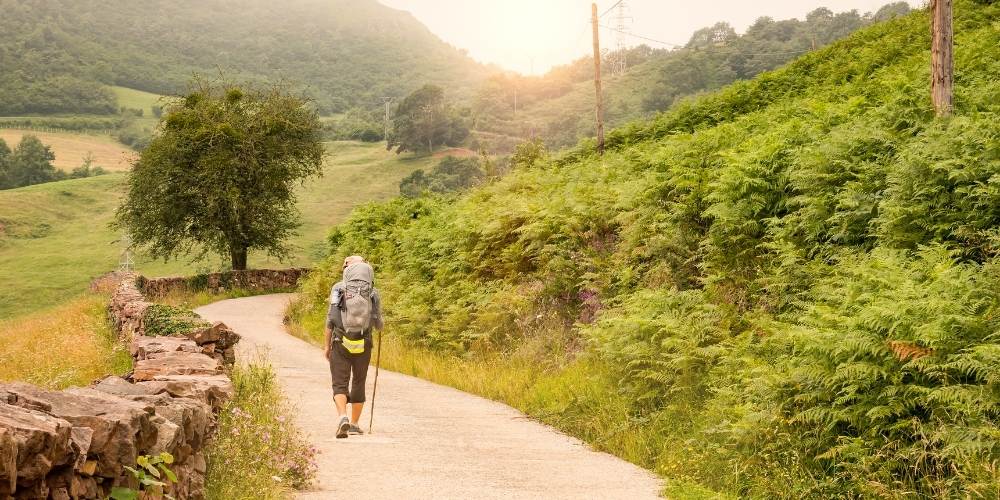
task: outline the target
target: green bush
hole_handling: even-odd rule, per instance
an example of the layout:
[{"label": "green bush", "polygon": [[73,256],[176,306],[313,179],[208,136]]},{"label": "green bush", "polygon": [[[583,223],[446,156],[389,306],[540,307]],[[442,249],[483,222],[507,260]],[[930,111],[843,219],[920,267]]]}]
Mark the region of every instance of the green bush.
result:
[{"label": "green bush", "polygon": [[148,306],[143,316],[143,323],[145,327],[145,334],[149,336],[168,336],[187,333],[199,328],[211,326],[208,322],[202,319],[195,313],[189,309],[168,305],[154,303]]}]

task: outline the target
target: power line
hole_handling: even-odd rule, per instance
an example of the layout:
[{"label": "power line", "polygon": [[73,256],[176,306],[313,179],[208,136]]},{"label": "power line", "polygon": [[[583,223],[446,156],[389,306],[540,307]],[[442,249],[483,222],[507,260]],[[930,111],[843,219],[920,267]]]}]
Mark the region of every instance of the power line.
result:
[{"label": "power line", "polygon": [[683,48],[683,45],[676,44],[659,40],[625,31],[617,29],[617,28],[605,25],[601,25],[601,27],[615,32],[652,42],[660,44],[677,48]]},{"label": "power line", "polygon": [[617,2],[597,17],[603,17],[613,10],[620,4],[625,0],[620,0]]}]

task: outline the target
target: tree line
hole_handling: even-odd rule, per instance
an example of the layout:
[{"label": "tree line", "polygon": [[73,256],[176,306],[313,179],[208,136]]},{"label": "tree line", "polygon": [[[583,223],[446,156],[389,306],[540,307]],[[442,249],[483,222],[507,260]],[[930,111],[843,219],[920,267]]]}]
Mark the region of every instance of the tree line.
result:
[{"label": "tree line", "polygon": [[0,138],[0,190],[9,189],[62,180],[102,175],[107,172],[101,167],[93,165],[93,157],[89,154],[85,157],[81,166],[74,169],[69,173],[56,169],[52,163],[56,158],[50,147],[44,144],[36,135],[24,135],[14,149],[10,148],[4,140]]},{"label": "tree line", "polygon": [[136,3],[128,0],[3,0],[0,21],[0,116],[30,113],[80,113],[113,114],[119,108],[107,85],[118,85],[160,94],[178,95],[186,91],[191,74],[217,74],[219,69],[243,81],[272,82],[284,80],[302,89],[321,114],[341,113],[362,103],[377,102],[383,95],[400,98],[413,89],[413,82],[425,82],[471,89],[485,74],[486,69],[455,48],[439,40],[409,14],[385,7],[374,0],[294,0],[278,3],[262,0],[248,0],[236,5],[226,0],[185,0]]}]

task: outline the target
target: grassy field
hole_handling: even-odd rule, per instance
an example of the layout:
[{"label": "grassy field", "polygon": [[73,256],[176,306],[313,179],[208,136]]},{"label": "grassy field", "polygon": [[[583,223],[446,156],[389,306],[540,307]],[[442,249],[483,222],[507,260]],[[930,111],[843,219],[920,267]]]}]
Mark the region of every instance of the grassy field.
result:
[{"label": "grassy field", "polygon": [[157,94],[132,89],[118,86],[114,86],[110,88],[116,96],[120,107],[124,107],[132,109],[139,109],[143,111],[143,116],[148,118],[153,116],[152,106],[161,106],[165,104],[164,96]]},{"label": "grassy field", "polygon": [[55,156],[54,166],[60,170],[69,171],[81,165],[85,156],[89,153],[93,155],[94,161],[93,166],[99,166],[112,171],[123,171],[129,169],[129,160],[135,153],[126,146],[118,142],[110,136],[101,134],[86,134],[70,132],[41,132],[29,130],[11,129],[0,129],[0,136],[12,150],[25,134],[35,135],[45,144],[50,146]]},{"label": "grassy field", "polygon": [[[124,174],[111,175],[45,184],[0,192],[0,318],[7,318],[54,306],[81,293],[92,278],[116,268],[120,254],[119,235],[107,228],[123,190]],[[385,199],[398,194],[398,182],[415,169],[427,167],[435,160],[388,153],[381,144],[329,143],[330,158],[323,177],[309,181],[299,192],[299,204],[303,217],[299,234],[290,241],[294,249],[288,262],[280,262],[260,256],[251,256],[252,267],[307,266],[321,258],[328,229],[346,217],[354,206],[368,201]],[[176,274],[223,269],[226,265],[216,258],[195,264],[183,259],[168,262],[154,261],[140,255],[135,259],[138,271],[151,276]]]},{"label": "grassy field", "polygon": [[53,389],[59,389],[71,386],[85,386],[101,376],[112,374],[123,374],[131,370],[131,359],[126,347],[118,342],[106,316],[107,296],[89,294],[69,301],[46,313],[36,313],[10,320],[0,320],[0,381],[25,381]]}]

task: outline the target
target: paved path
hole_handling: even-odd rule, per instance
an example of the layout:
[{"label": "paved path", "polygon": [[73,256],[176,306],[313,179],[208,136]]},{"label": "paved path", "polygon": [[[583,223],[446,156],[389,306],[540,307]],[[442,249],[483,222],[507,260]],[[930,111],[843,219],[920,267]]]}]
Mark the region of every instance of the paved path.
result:
[{"label": "paved path", "polygon": [[[298,410],[297,421],[320,451],[320,472],[315,490],[300,494],[300,498],[394,499],[411,498],[500,498],[633,499],[656,498],[661,484],[651,473],[607,454],[592,451],[581,442],[531,420],[511,407],[426,381],[384,370],[380,372],[374,434],[339,440],[334,438],[334,417],[328,365],[319,349],[286,333],[282,324],[283,313],[292,295],[282,294],[227,300],[199,308],[197,312],[208,320],[222,321],[243,336],[239,355],[244,361],[257,350],[265,350],[289,399]],[[362,420],[367,431],[368,406]],[[374,376],[368,376],[369,394]]]}]

